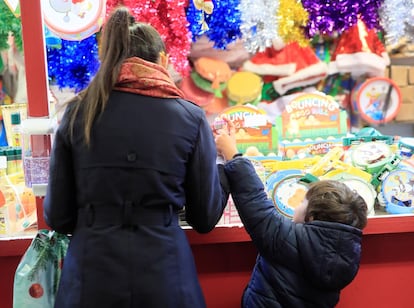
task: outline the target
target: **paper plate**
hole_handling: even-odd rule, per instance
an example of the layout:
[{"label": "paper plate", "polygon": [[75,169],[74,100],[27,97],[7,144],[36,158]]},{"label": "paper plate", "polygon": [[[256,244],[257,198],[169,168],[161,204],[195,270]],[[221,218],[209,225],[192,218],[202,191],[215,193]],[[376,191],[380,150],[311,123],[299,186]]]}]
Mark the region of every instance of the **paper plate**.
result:
[{"label": "paper plate", "polygon": [[402,101],[400,89],[391,79],[383,77],[376,77],[366,80],[358,89],[356,95],[356,104],[360,117],[367,122],[373,124],[381,124],[389,122],[395,118],[401,106]]},{"label": "paper plate", "polygon": [[293,218],[295,208],[301,204],[308,190],[308,184],[304,182],[299,181],[305,174],[300,170],[283,170],[270,174],[266,182],[267,190],[278,212],[289,218]]},{"label": "paper plate", "polygon": [[389,173],[387,177],[382,181],[381,191],[383,195],[385,202],[385,207],[386,211],[392,214],[405,214],[414,213],[414,172],[410,170],[401,169],[399,170],[395,170]]},{"label": "paper plate", "polygon": [[42,0],[42,10],[46,26],[54,33],[62,39],[74,41],[79,41],[84,39],[99,31],[103,23],[106,10],[106,0],[80,0],[76,1],[60,0]]},{"label": "paper plate", "polygon": [[353,165],[359,167],[368,172],[372,174],[377,172],[387,163],[392,159],[393,155],[392,151],[389,145],[385,143],[381,142],[366,142],[351,148],[351,158]]}]

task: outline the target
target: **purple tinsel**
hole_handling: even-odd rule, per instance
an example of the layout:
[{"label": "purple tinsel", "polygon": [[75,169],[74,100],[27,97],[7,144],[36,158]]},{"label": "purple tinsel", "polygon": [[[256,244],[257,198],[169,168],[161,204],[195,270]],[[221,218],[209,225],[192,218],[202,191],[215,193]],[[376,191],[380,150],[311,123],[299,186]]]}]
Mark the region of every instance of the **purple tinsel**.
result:
[{"label": "purple tinsel", "polygon": [[357,23],[358,17],[363,21],[369,29],[380,29],[378,11],[382,4],[383,0],[302,0],[302,4],[309,15],[309,20],[305,30],[308,37],[313,37],[318,34],[329,35],[336,34],[334,33],[340,34]]}]

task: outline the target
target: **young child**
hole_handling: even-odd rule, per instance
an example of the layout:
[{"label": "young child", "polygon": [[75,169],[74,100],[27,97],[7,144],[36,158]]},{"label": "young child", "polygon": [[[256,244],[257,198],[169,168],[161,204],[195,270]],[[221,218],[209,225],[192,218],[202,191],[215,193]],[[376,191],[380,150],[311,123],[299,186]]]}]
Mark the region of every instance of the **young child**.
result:
[{"label": "young child", "polygon": [[227,121],[228,129],[221,129],[216,134],[216,144],[218,151],[225,159],[224,167],[231,194],[245,228],[259,252],[250,280],[242,298],[242,307],[256,308],[261,307],[282,307],[286,308],[301,307],[333,307],[338,303],[341,290],[351,282],[357,274],[360,262],[362,231],[367,222],[367,205],[361,196],[341,182],[330,180],[319,181],[311,184],[304,201],[295,210],[293,221],[279,214],[264,190],[263,185],[250,161],[238,154],[234,135],[235,129],[231,122]]}]

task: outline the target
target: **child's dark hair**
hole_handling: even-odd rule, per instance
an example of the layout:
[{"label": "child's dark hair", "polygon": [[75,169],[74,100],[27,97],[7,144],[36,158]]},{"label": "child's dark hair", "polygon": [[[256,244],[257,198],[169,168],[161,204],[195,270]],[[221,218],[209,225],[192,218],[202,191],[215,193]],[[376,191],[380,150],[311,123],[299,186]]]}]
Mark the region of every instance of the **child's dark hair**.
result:
[{"label": "child's dark hair", "polygon": [[333,180],[322,180],[311,184],[310,188],[306,194],[306,198],[308,201],[308,205],[305,217],[305,221],[316,220],[342,223],[353,226],[357,228],[362,229],[367,225],[367,206],[365,201],[357,192],[352,190],[345,184],[341,182]]}]

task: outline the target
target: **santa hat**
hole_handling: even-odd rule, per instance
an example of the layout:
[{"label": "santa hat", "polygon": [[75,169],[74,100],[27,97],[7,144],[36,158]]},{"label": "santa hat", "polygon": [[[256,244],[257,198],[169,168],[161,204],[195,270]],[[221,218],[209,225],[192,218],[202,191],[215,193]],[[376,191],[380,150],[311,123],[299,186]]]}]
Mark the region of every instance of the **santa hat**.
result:
[{"label": "santa hat", "polygon": [[329,64],[329,74],[340,73],[350,73],[354,76],[359,76],[365,74],[369,75],[370,77],[383,76],[385,71],[386,66],[390,64],[390,60],[388,55],[384,46],[373,29],[368,29],[363,21],[359,20],[356,24],[344,32],[340,37]]},{"label": "santa hat", "polygon": [[281,95],[292,89],[299,87],[307,86],[315,84],[327,76],[328,69],[327,64],[318,58],[312,48],[308,46],[302,47],[296,42],[291,42],[283,48],[285,54],[288,55],[290,63],[294,62],[295,66],[295,71],[291,74],[273,81],[273,88]]},{"label": "santa hat", "polygon": [[290,75],[296,71],[296,65],[295,60],[289,52],[281,42],[275,40],[273,43],[273,46],[267,48],[262,52],[258,52],[251,58],[243,63],[243,70],[258,74],[264,76],[286,76]]}]

